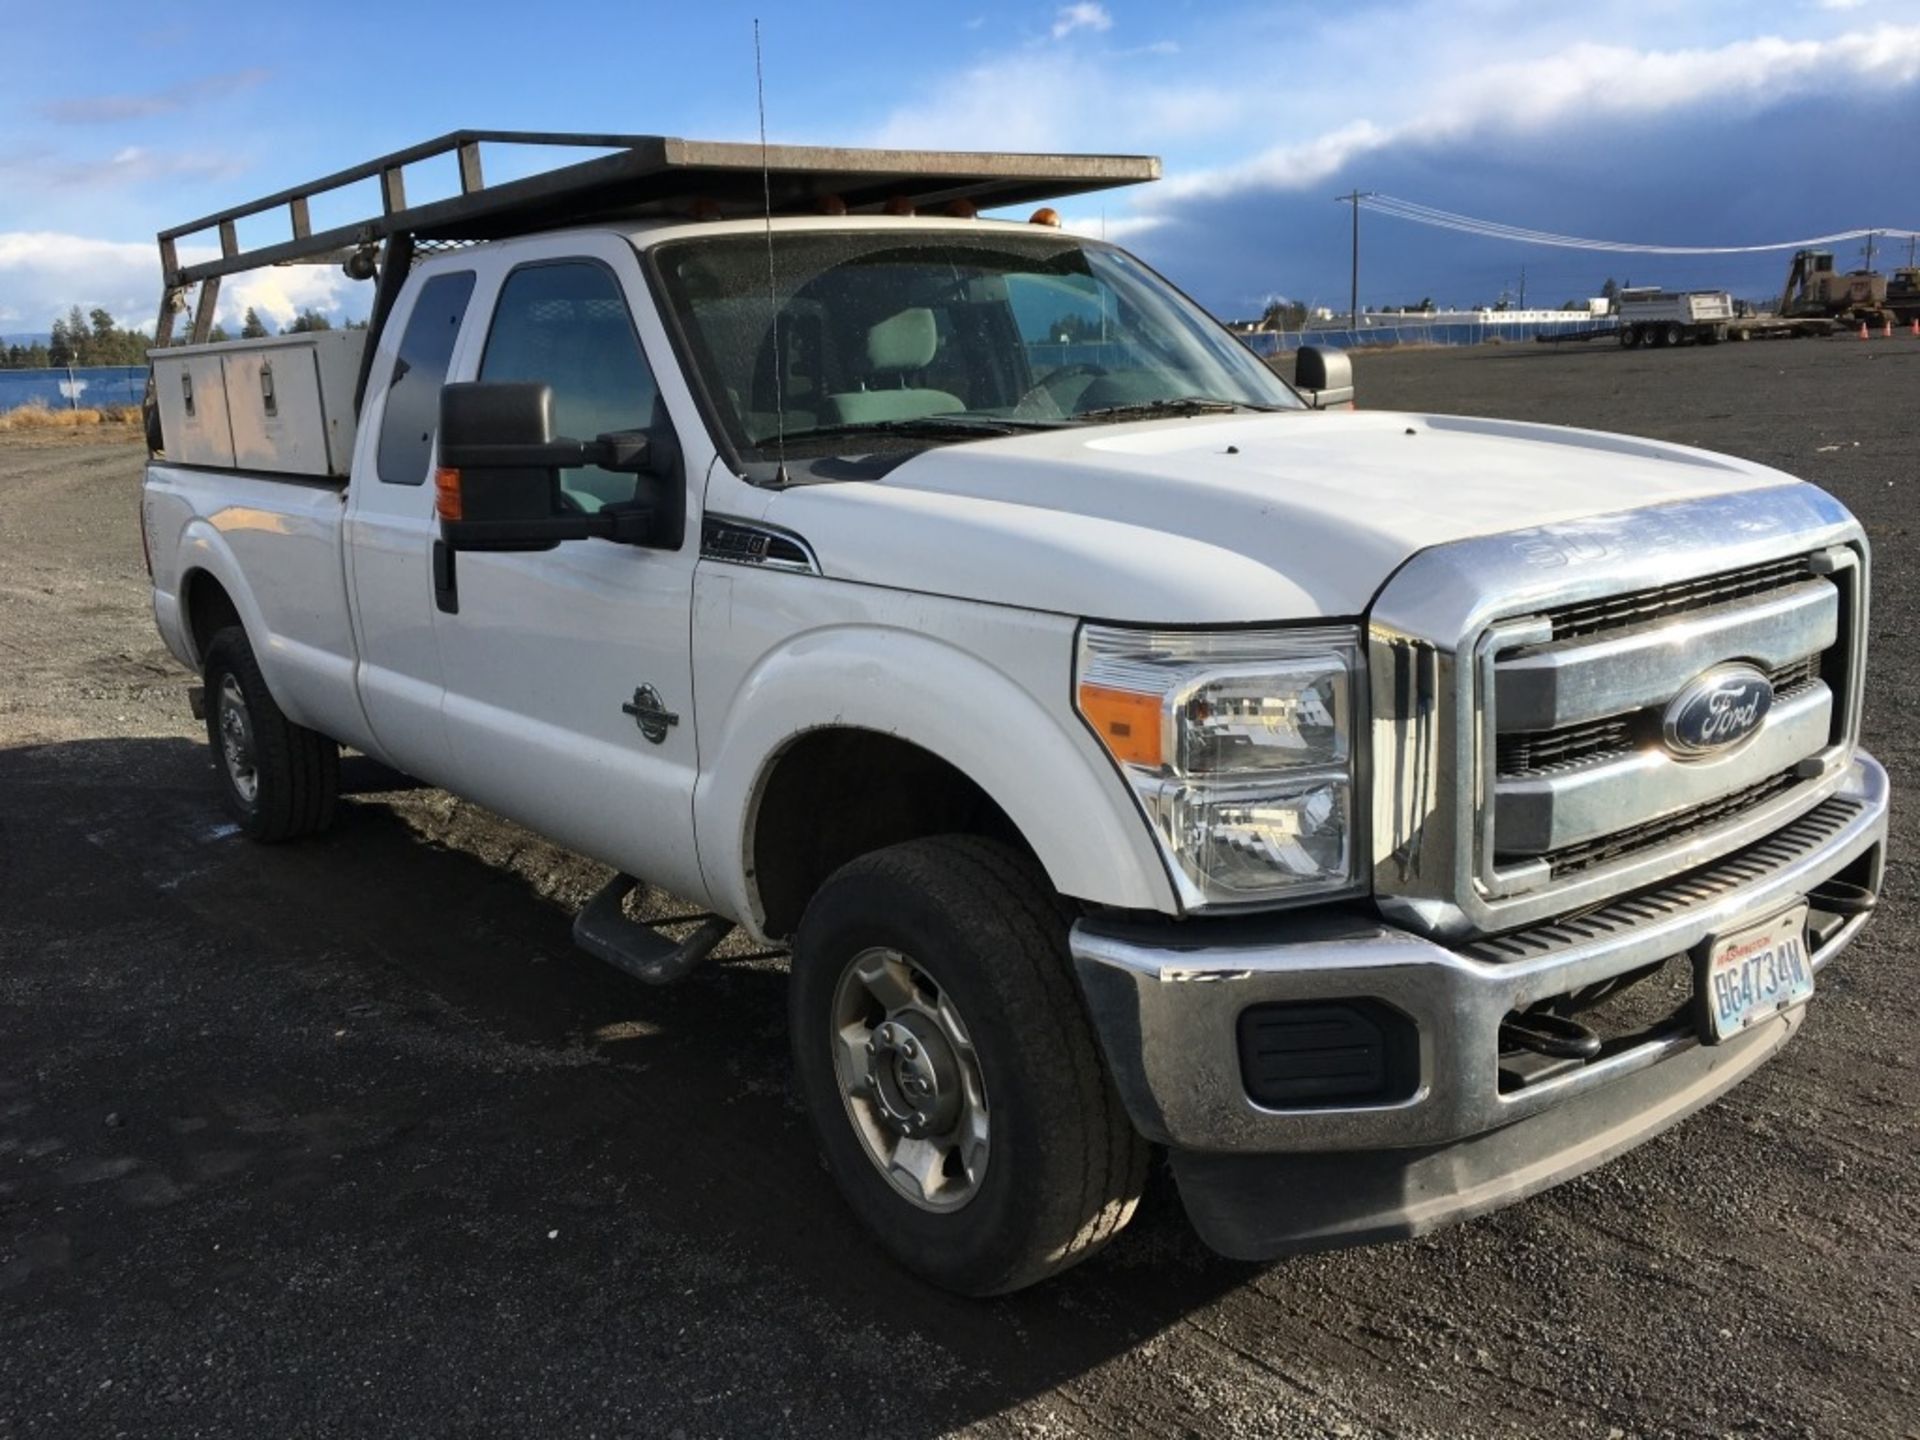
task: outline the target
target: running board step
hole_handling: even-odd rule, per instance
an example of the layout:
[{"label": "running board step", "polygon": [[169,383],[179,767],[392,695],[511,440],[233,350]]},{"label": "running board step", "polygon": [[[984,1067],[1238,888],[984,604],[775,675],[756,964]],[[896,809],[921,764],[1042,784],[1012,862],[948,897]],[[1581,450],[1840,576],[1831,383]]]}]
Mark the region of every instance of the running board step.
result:
[{"label": "running board step", "polygon": [[651,926],[627,918],[622,902],[641,883],[634,877],[621,873],[608,882],[579,913],[572,928],[575,945],[647,984],[662,985],[682,979],[703,960],[735,929],[734,923],[717,916],[708,916],[687,936],[677,942]]}]

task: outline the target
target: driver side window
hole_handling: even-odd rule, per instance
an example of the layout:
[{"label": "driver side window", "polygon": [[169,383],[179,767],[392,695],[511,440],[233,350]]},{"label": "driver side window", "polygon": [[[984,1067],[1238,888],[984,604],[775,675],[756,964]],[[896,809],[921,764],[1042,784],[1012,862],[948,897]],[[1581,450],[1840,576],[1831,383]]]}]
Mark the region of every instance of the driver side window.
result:
[{"label": "driver side window", "polygon": [[[654,423],[659,391],[642,352],[627,303],[612,272],[595,261],[531,263],[512,271],[500,292],[478,378],[483,381],[545,382],[552,388],[555,435],[587,440],[606,432],[650,429]],[[637,477],[590,466],[561,471],[562,490],[586,512],[635,498]]]}]

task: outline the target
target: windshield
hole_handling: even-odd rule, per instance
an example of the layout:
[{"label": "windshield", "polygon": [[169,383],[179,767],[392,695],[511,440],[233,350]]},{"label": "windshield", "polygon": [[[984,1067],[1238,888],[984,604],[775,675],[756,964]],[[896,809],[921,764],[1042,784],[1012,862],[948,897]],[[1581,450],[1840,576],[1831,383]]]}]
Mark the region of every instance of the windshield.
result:
[{"label": "windshield", "polygon": [[789,456],[814,456],[953,442],[1031,429],[1238,408],[1299,408],[1299,400],[1249,350],[1135,259],[1105,245],[1053,234],[821,230],[773,234],[771,299],[766,235],[734,235],[667,243],[655,250],[661,276],[719,419],[743,460],[773,461],[782,430]]}]

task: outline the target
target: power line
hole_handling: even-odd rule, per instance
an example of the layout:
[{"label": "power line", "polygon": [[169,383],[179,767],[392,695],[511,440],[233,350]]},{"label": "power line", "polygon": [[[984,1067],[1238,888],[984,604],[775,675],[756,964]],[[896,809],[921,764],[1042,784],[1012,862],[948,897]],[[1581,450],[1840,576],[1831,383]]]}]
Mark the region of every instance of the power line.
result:
[{"label": "power line", "polygon": [[1520,243],[1613,253],[1673,255],[1728,255],[1830,246],[1877,235],[1916,239],[1920,231],[1881,227],[1856,229],[1808,239],[1739,246],[1674,246],[1583,238],[1474,218],[1391,196],[1357,192],[1352,196],[1339,198],[1389,217],[1477,236]]}]

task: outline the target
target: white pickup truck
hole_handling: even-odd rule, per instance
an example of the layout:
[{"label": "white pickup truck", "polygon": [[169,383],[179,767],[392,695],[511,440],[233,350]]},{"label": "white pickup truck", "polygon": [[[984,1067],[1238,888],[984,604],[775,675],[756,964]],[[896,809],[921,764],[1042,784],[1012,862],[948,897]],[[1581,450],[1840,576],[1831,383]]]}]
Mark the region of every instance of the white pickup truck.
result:
[{"label": "white pickup truck", "polygon": [[[981,1295],[1029,1285],[1092,1253],[1124,1227],[1159,1150],[1203,1239],[1237,1258],[1410,1236],[1527,1196],[1630,1148],[1735,1085],[1800,1028],[1817,976],[1860,931],[1880,887],[1889,787],[1859,742],[1868,605],[1866,537],[1834,498],[1783,473],[1676,445],[1523,423],[1353,411],[1338,355],[1308,354],[1296,392],[1155,273],[1115,246],[974,212],[1157,174],[1144,160],[803,150],[592,136],[615,154],[498,186],[483,184],[474,132],[321,181],[381,180],[382,214],[315,235],[297,190],[162,235],[167,281],[143,516],[160,634],[197,673],[223,799],[252,837],[286,841],[327,825],[342,745],[474,800],[618,871],[575,926],[584,947],[652,982],[685,976],[734,928],[789,948],[796,1081],[833,1177],[882,1246],[934,1283]],[[368,341],[278,357],[167,344],[194,284],[203,339],[223,273],[347,250],[350,273],[378,277]],[[690,936],[664,937],[630,916],[635,877],[711,912]],[[407,206],[405,165],[457,152],[462,194]],[[234,222],[285,208],[293,238],[243,251]],[[221,232],[220,257],[183,265],[173,246],[196,228]],[[361,356],[356,403],[340,355]]]}]

